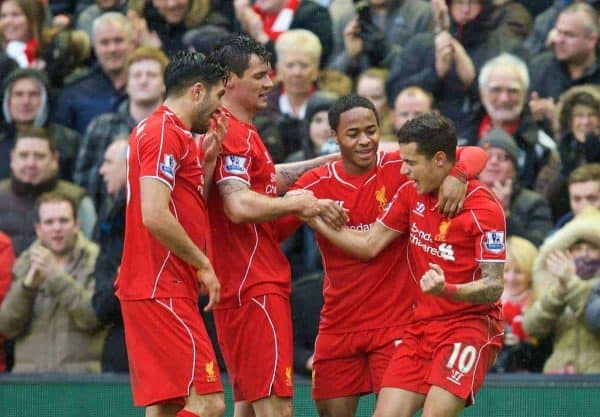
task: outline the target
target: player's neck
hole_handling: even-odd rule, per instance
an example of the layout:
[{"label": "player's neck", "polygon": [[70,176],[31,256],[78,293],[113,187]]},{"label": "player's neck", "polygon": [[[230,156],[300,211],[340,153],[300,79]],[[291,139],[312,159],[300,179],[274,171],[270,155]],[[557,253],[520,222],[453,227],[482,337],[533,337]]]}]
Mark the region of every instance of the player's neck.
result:
[{"label": "player's neck", "polygon": [[192,109],[187,100],[182,100],[179,98],[168,98],[164,101],[163,105],[170,109],[185,126],[189,129],[191,129],[193,117],[192,113],[193,109]]},{"label": "player's neck", "polygon": [[232,115],[237,119],[247,124],[253,124],[253,120],[256,113],[256,109],[250,109],[241,104],[239,101],[232,98],[226,95],[223,99],[223,104]]}]

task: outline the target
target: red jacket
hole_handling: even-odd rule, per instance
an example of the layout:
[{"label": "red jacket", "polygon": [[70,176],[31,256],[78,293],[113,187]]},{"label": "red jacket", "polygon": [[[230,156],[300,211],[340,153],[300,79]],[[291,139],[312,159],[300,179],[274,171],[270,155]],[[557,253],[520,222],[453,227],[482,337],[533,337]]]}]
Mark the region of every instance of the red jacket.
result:
[{"label": "red jacket", "polygon": [[[12,267],[15,260],[15,257],[11,239],[4,233],[0,232],[0,303],[2,302],[8,291],[12,280]],[[4,336],[0,334],[0,372],[6,371],[6,359],[4,349],[4,344],[5,340]]]}]

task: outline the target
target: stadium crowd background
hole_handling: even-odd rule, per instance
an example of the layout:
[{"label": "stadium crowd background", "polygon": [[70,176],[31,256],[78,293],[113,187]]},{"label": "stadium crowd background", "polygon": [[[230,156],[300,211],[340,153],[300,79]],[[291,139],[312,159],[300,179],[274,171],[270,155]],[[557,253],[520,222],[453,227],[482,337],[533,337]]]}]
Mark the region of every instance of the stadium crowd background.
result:
[{"label": "stadium crowd background", "polygon": [[[408,119],[433,110],[454,120],[462,144],[484,146],[490,160],[479,178],[494,190],[507,215],[509,241],[504,293],[505,345],[492,372],[599,373],[600,369],[600,116],[599,1],[370,0],[354,3],[348,0],[258,0],[252,5],[246,0],[121,0],[73,1],[5,0],[0,1],[0,60],[2,110],[0,137],[0,333],[5,348],[0,350],[0,370],[7,372],[46,373],[128,372],[119,308],[112,289],[122,250],[126,139],[131,129],[163,101],[162,75],[169,57],[183,47],[205,52],[230,32],[244,32],[272,50],[275,86],[269,94],[269,107],[254,120],[275,162],[295,161],[337,151],[330,137],[326,110],[339,97],[355,91],[373,101],[381,117],[382,140],[394,143],[394,132]],[[306,226],[283,244],[292,268],[296,373],[310,375],[321,302],[322,268],[313,235]],[[37,197],[56,191],[77,202],[60,213],[68,219],[54,230],[46,222]],[[31,283],[31,265],[47,269],[48,282]],[[205,316],[211,330],[211,315]]]}]

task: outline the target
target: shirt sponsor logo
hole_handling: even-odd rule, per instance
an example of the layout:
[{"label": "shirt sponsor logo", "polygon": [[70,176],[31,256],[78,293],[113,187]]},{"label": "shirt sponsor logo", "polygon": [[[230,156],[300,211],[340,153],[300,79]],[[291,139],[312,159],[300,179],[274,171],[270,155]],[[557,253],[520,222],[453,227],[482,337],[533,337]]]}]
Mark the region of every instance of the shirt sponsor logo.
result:
[{"label": "shirt sponsor logo", "polygon": [[495,231],[486,232],[486,238],[484,246],[487,250],[493,253],[498,253],[502,252],[505,248],[504,237],[504,232]]},{"label": "shirt sponsor logo", "polygon": [[424,215],[425,209],[425,204],[421,202],[417,202],[416,205],[415,209],[413,209],[413,213],[421,217],[425,216]]},{"label": "shirt sponsor logo", "polygon": [[159,164],[159,168],[163,175],[167,177],[168,178],[173,179],[175,175],[175,170],[177,163],[174,157],[170,154],[165,154],[163,162]]},{"label": "shirt sponsor logo", "polygon": [[432,238],[431,233],[427,233],[423,231],[414,222],[411,226],[410,243],[422,249],[427,254],[441,258],[447,261],[455,261],[455,257],[452,244],[442,243],[436,246]]},{"label": "shirt sponsor logo", "polygon": [[348,225],[349,229],[361,231],[369,231],[371,228],[371,224],[366,224],[360,223],[362,224],[354,225]]},{"label": "shirt sponsor logo", "polygon": [[247,166],[248,158],[235,155],[226,155],[225,160],[224,167],[226,172],[236,174],[247,174]]}]

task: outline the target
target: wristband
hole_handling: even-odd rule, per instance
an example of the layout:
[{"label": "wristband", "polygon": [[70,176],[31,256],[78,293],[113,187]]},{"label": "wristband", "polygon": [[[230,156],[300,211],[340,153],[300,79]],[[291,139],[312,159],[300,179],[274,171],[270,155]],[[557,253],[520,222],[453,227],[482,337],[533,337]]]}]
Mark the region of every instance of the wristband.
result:
[{"label": "wristband", "polygon": [[442,292],[442,296],[446,298],[451,298],[457,293],[457,289],[458,289],[456,284],[450,284],[446,283]]},{"label": "wristband", "polygon": [[454,177],[456,178],[463,183],[467,183],[467,177],[466,173],[461,170],[455,165],[454,165],[451,170],[449,174],[449,175]]}]

